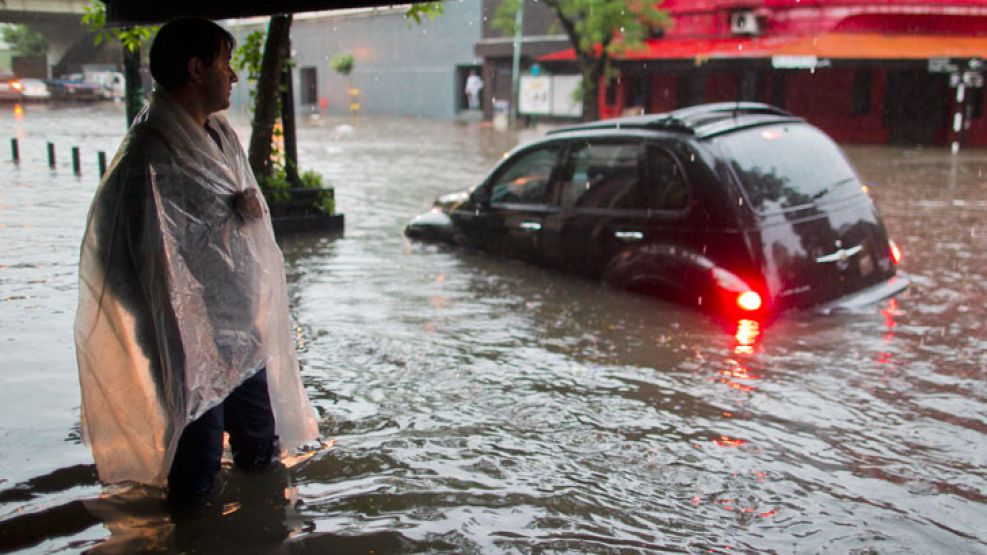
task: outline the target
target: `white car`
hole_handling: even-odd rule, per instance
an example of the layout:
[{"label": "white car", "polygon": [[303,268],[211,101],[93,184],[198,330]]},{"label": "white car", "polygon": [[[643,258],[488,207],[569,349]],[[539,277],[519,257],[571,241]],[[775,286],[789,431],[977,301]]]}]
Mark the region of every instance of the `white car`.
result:
[{"label": "white car", "polygon": [[21,79],[23,99],[27,101],[48,101],[51,97],[51,93],[43,80],[39,79]]}]

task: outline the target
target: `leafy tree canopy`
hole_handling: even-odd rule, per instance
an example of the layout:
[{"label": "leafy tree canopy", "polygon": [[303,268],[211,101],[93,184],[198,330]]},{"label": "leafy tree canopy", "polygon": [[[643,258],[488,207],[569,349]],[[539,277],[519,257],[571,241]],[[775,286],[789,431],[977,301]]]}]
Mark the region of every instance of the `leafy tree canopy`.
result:
[{"label": "leafy tree canopy", "polygon": [[138,51],[142,43],[149,40],[158,30],[160,26],[135,26],[120,28],[107,28],[105,6],[102,2],[94,1],[83,7],[82,23],[95,34],[94,42],[98,45],[105,41],[119,40],[126,49],[131,52]]},{"label": "leafy tree canopy", "polygon": [[[582,54],[597,57],[597,44],[603,49],[602,54],[611,56],[640,47],[651,30],[666,27],[670,21],[666,12],[658,8],[659,2],[636,0],[541,0],[556,14],[564,31],[569,37],[574,48]],[[508,35],[514,34],[515,14],[521,5],[521,0],[504,0],[496,10],[493,23],[494,28]]]},{"label": "leafy tree canopy", "polygon": [[444,13],[444,6],[441,0],[427,2],[419,2],[411,4],[405,15],[407,19],[412,20],[417,24],[421,24],[424,18],[430,20],[434,20]]},{"label": "leafy tree canopy", "polygon": [[[637,0],[540,0],[553,11],[576,53],[582,76],[581,90],[577,92],[583,101],[583,119],[593,120],[597,118],[598,82],[603,76],[611,73],[610,61],[623,52],[639,48],[652,31],[664,28],[671,23],[666,12],[657,8],[661,1]],[[515,15],[522,6],[522,0],[504,0],[494,13],[493,28],[509,35],[515,34]]]},{"label": "leafy tree canopy", "polygon": [[47,41],[42,34],[24,25],[6,25],[2,27],[2,39],[12,47],[16,55],[21,56],[43,56],[47,54],[48,46]]}]

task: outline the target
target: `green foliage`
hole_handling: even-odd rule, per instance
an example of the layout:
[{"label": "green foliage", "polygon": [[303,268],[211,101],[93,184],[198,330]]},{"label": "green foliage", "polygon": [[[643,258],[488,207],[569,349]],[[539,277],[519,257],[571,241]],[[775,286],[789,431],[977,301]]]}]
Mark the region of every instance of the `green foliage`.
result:
[{"label": "green foliage", "polygon": [[7,25],[2,27],[2,36],[3,40],[13,47],[16,55],[21,56],[43,56],[47,54],[48,46],[47,41],[42,34],[24,25]]},{"label": "green foliage", "polygon": [[259,178],[258,185],[269,202],[273,204],[272,211],[279,214],[288,214],[311,211],[331,215],[335,213],[334,190],[324,185],[322,177],[319,173],[309,170],[300,174],[300,188],[296,189],[288,179],[285,166],[279,165],[274,167],[271,176]]},{"label": "green foliage", "polygon": [[[298,187],[289,181],[283,154],[277,144],[283,135],[283,128],[276,124],[272,132],[273,143],[271,154],[272,163],[270,176],[258,176],[258,185],[272,206],[272,213],[279,215],[295,215],[314,211],[331,215],[335,210],[333,190],[323,185],[322,176],[316,172],[309,170],[300,174]],[[255,30],[247,35],[233,52],[231,63],[234,69],[245,74],[251,100],[250,107],[253,111],[256,100],[256,84],[260,76],[263,56],[267,33],[263,30]],[[294,59],[285,59],[285,68],[294,67]],[[281,114],[281,100],[279,95],[278,99],[277,113]],[[310,193],[299,189],[311,189]]]},{"label": "green foliage", "polygon": [[[246,78],[251,87],[255,84],[260,74],[264,45],[266,34],[263,30],[255,30],[247,35],[242,42],[234,51],[232,55],[232,64],[235,70],[242,71],[246,70]],[[251,94],[253,94],[253,88],[251,88]]]},{"label": "green foliage", "polygon": [[94,1],[88,5],[83,7],[82,23],[94,34],[94,42],[98,45],[106,41],[118,40],[128,51],[133,52],[137,51],[143,43],[149,41],[161,26],[134,26],[119,28],[106,28],[106,18],[105,5],[100,2]]},{"label": "green foliage", "polygon": [[333,56],[330,61],[330,65],[334,71],[344,76],[349,75],[353,70],[355,62],[353,55],[345,52],[343,53],[339,53]]},{"label": "green foliage", "polygon": [[423,17],[427,17],[428,20],[434,20],[444,13],[444,5],[442,0],[437,1],[412,3],[405,15],[405,19],[412,20],[418,25],[422,24]]},{"label": "green foliage", "polygon": [[[671,23],[667,13],[657,7],[661,1],[637,0],[540,0],[555,13],[572,46],[577,52],[577,60],[581,67],[582,81],[576,93],[581,100],[593,102],[597,94],[597,81],[601,76],[611,80],[614,74],[609,61],[625,51],[640,48],[652,29],[667,27]],[[496,9],[492,23],[494,29],[508,35],[514,35],[517,10],[522,9],[522,0],[504,0]]]},{"label": "green foliage", "polygon": [[[612,55],[640,47],[652,28],[666,27],[670,23],[667,13],[657,7],[660,3],[636,0],[543,0],[560,19],[576,50],[593,57],[597,57],[596,46],[600,45],[606,48],[606,54]],[[507,35],[514,35],[515,14],[521,6],[521,0],[504,0],[496,10],[492,24],[493,28]]]}]

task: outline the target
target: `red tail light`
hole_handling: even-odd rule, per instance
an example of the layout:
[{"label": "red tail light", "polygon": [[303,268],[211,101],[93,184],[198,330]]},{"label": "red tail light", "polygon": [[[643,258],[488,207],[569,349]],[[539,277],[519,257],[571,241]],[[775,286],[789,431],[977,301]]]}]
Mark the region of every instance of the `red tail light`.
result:
[{"label": "red tail light", "polygon": [[892,259],[895,265],[899,264],[902,257],[901,251],[894,241],[889,239],[889,252]]},{"label": "red tail light", "polygon": [[737,306],[742,309],[748,311],[755,311],[761,308],[762,304],[762,300],[760,295],[757,292],[749,290],[739,294],[736,300]]},{"label": "red tail light", "polygon": [[14,80],[10,82],[10,85],[14,90],[21,91],[23,90],[23,84],[19,81]]}]

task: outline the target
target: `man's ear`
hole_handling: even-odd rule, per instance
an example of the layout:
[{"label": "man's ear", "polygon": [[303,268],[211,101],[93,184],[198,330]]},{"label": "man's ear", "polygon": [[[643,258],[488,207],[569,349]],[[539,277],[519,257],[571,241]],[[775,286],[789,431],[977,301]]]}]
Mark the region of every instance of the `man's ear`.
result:
[{"label": "man's ear", "polygon": [[202,60],[197,57],[193,57],[188,61],[187,70],[188,68],[189,79],[193,82],[201,84],[204,79],[204,75],[206,67]]}]

